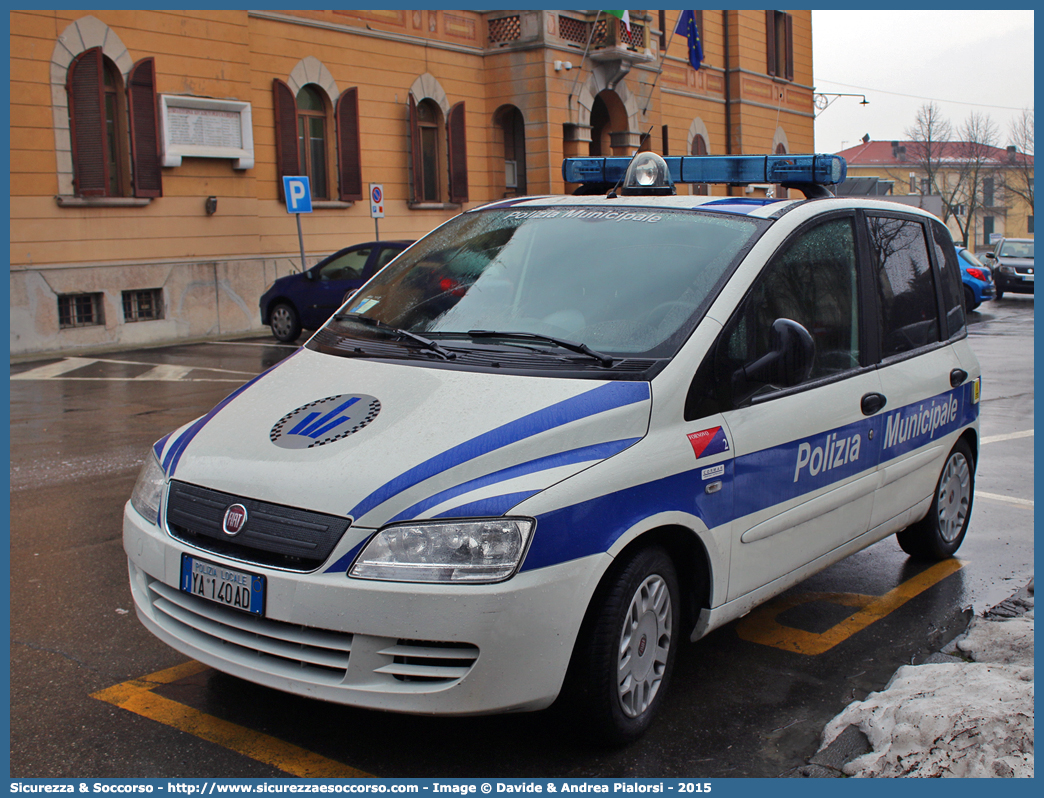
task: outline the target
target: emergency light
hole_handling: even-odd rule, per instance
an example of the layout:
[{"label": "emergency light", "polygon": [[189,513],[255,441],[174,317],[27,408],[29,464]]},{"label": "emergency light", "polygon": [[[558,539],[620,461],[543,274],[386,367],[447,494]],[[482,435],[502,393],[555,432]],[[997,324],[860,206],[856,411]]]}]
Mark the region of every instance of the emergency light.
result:
[{"label": "emergency light", "polygon": [[569,183],[623,185],[629,166],[636,166],[638,161],[650,157],[665,164],[670,183],[711,183],[737,185],[756,183],[772,183],[812,190],[815,195],[829,194],[826,190],[815,191],[813,187],[836,185],[844,181],[848,166],[842,157],[830,154],[746,156],[675,156],[663,158],[653,153],[640,153],[633,158],[626,157],[577,157],[564,159],[562,169],[563,179]]}]

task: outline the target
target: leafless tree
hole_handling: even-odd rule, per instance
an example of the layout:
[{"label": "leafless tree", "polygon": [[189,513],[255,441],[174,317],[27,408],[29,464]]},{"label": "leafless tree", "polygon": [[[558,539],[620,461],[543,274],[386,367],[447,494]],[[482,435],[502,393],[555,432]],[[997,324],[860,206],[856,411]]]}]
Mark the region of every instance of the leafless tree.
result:
[{"label": "leafless tree", "polygon": [[1034,154],[1034,110],[1024,108],[1020,115],[1013,120],[1009,137],[1009,145],[1015,147],[1015,152],[1009,155],[1009,162],[1004,185],[1006,191],[1020,198],[1028,204],[1030,213],[1033,214],[1034,198],[1034,170],[1032,158]]},{"label": "leafless tree", "polygon": [[[970,246],[976,215],[985,208],[995,205],[997,200],[991,196],[1002,183],[1006,164],[996,158],[998,137],[997,128],[988,115],[972,112],[958,131],[960,140],[955,143],[953,152],[959,189],[949,206],[961,234],[965,248]],[[990,181],[994,188],[989,190]]]},{"label": "leafless tree", "polygon": [[948,156],[952,137],[952,127],[950,122],[942,116],[939,106],[930,101],[919,108],[914,125],[906,129],[905,134],[908,140],[907,159],[922,172],[927,179],[928,194],[942,194],[939,177],[942,160]]}]

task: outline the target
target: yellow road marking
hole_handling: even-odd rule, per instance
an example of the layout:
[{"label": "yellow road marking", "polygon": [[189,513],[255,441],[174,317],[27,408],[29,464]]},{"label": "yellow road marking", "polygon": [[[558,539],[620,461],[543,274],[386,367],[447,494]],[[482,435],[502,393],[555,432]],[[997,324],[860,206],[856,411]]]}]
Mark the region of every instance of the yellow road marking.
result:
[{"label": "yellow road marking", "polygon": [[[883,596],[845,593],[808,593],[769,603],[754,610],[737,624],[737,633],[744,640],[810,656],[819,655],[884,617],[908,601],[963,567],[964,562],[947,558],[901,584]],[[853,614],[824,632],[809,632],[784,625],[776,619],[785,610],[814,601],[824,601],[858,609]]]},{"label": "yellow road marking", "polygon": [[131,680],[94,693],[92,697],[216,744],[301,778],[373,778],[372,775],[260,732],[223,720],[154,693],[154,688],[175,682],[206,670],[207,666],[195,661],[191,661],[139,679]]}]

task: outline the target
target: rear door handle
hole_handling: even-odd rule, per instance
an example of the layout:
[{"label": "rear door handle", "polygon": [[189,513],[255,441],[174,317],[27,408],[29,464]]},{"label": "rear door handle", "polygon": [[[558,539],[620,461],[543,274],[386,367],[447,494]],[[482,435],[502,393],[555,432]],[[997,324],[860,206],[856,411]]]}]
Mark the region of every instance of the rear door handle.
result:
[{"label": "rear door handle", "polygon": [[950,386],[955,388],[963,384],[969,375],[964,369],[957,368],[950,371]]},{"label": "rear door handle", "polygon": [[861,399],[861,410],[864,415],[869,416],[873,415],[886,406],[887,398],[881,394],[872,392],[864,395]]}]

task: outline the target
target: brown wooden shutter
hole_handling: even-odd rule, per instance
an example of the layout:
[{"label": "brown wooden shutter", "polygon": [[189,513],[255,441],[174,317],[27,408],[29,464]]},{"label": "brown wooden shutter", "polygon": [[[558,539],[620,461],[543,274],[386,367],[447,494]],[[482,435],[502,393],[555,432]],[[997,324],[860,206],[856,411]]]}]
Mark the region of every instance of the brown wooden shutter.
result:
[{"label": "brown wooden shutter", "polygon": [[106,133],[104,114],[104,93],[102,51],[100,47],[86,50],[74,59],[68,70],[67,82],[70,122],[70,133],[76,193],[81,196],[105,196],[109,182]]},{"label": "brown wooden shutter", "polygon": [[451,203],[463,203],[468,202],[468,173],[466,139],[465,110],[465,102],[459,102],[450,108],[447,123],[448,146],[449,198]]},{"label": "brown wooden shutter", "polygon": [[412,173],[411,192],[411,202],[418,203],[423,201],[423,155],[421,151],[421,143],[417,107],[414,96],[411,92],[408,97],[410,144]]},{"label": "brown wooden shutter", "polygon": [[149,57],[136,62],[129,72],[127,92],[129,112],[134,193],[135,197],[162,197],[162,185],[155,84],[155,69],[154,58]]},{"label": "brown wooden shutter", "polygon": [[300,168],[298,150],[297,111],[296,100],[292,91],[286,83],[276,78],[273,82],[277,165],[277,183],[278,195],[281,201],[285,200],[282,180],[283,176],[300,176]]},{"label": "brown wooden shutter", "polygon": [[785,24],[786,56],[786,63],[785,67],[786,71],[785,79],[793,81],[794,77],[794,55],[793,32],[793,17],[789,14],[784,14]]},{"label": "brown wooden shutter", "polygon": [[766,10],[766,32],[767,54],[767,74],[771,76],[776,76],[776,51],[775,46],[776,42],[775,33],[775,11],[771,10]]},{"label": "brown wooden shutter", "polygon": [[339,196],[342,201],[355,201],[363,199],[363,193],[361,173],[361,145],[359,127],[358,89],[354,87],[343,92],[337,101],[335,114],[338,154]]}]

